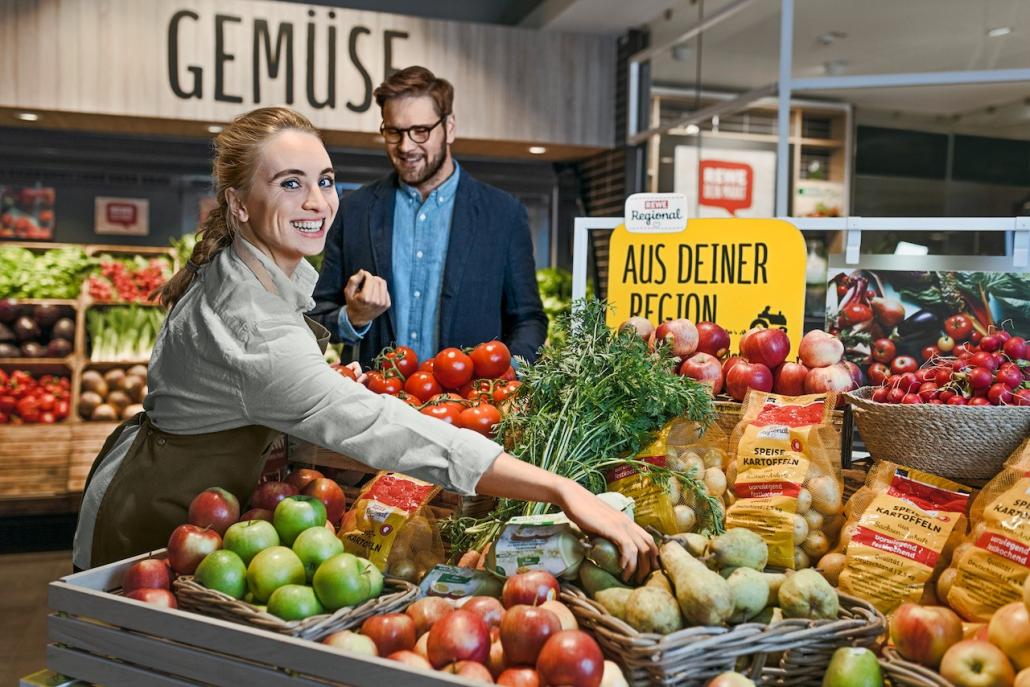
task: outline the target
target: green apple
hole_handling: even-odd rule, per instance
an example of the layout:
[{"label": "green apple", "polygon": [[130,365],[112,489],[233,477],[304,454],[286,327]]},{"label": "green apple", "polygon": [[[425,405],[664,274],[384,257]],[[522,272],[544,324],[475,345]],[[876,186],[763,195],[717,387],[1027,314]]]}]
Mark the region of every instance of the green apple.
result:
[{"label": "green apple", "polygon": [[310,583],[317,568],[326,560],[344,552],[343,544],[334,533],[323,527],[308,529],[300,533],[296,539],[292,548],[304,564],[307,580]]},{"label": "green apple", "polygon": [[271,523],[263,520],[251,520],[235,523],[228,528],[223,539],[223,548],[235,552],[241,559],[245,565],[249,565],[254,556],[262,550],[280,544],[279,536],[274,527]]},{"label": "green apple", "polygon": [[207,588],[219,591],[236,599],[241,599],[246,592],[247,584],[247,570],[246,566],[239,556],[232,551],[223,549],[214,551],[206,556],[198,566],[194,574],[196,582]]},{"label": "green apple", "polygon": [[279,502],[273,514],[273,524],[279,535],[282,544],[292,546],[296,538],[305,530],[312,527],[324,527],[327,520],[327,511],[321,500],[310,496],[297,495],[288,497]]},{"label": "green apple", "polygon": [[319,602],[312,588],[305,585],[287,584],[276,589],[268,600],[267,612],[287,621],[302,620],[311,616],[324,613],[325,609]]},{"label": "green apple", "polygon": [[821,687],[883,687],[884,683],[879,662],[875,654],[866,648],[842,647],[835,651],[824,675]]},{"label": "green apple", "polygon": [[316,594],[321,603],[331,611],[347,606],[355,606],[380,595],[383,588],[383,577],[381,572],[367,560],[348,553],[341,553],[327,560],[320,565],[313,576],[312,583]]},{"label": "green apple", "polygon": [[287,584],[303,584],[306,580],[303,564],[297,555],[290,549],[283,546],[273,546],[262,551],[255,555],[247,569],[247,577],[248,587],[254,599],[257,604],[265,604],[276,589]]}]

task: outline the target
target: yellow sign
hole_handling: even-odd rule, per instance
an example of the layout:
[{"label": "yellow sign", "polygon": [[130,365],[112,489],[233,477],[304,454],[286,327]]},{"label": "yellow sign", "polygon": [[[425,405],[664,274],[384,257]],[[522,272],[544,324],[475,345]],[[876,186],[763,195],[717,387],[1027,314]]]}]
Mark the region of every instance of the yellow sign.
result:
[{"label": "yellow sign", "polygon": [[612,328],[631,316],[641,316],[656,324],[669,319],[686,318],[694,322],[709,321],[719,323],[731,336],[731,350],[736,351],[740,336],[753,326],[780,327],[790,336],[794,356],[803,333],[806,248],[802,233],[789,222],[772,219],[691,219],[684,231],[668,233],[633,233],[622,225],[615,229],[610,241],[607,298],[613,306],[607,322]]}]

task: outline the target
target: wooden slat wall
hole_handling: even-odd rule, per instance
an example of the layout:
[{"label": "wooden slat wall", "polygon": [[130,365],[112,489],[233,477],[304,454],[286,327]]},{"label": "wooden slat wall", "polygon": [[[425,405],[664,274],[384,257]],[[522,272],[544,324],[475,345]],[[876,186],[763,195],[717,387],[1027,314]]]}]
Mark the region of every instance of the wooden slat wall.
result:
[{"label": "wooden slat wall", "polygon": [[[267,19],[274,42],[279,22],[292,22],[294,38],[294,106],[325,131],[377,132],[381,118],[374,104],[362,114],[351,111],[345,104],[364,100],[364,81],[348,55],[351,27],[361,24],[372,32],[357,38],[358,53],[375,86],[385,77],[384,31],[408,32],[409,36],[393,40],[393,66],[423,64],[454,83],[460,137],[610,147],[615,139],[613,115],[615,38],[432,20],[322,6],[256,0],[10,0],[0,3],[0,106],[59,111],[219,122],[260,105],[284,104],[284,79],[262,79],[261,103],[253,102],[251,62],[254,20]],[[336,105],[319,110],[308,104],[306,94],[307,35],[309,20],[315,26],[316,96],[325,98],[328,28],[336,27]],[[173,13],[189,8],[201,17],[179,22],[179,75],[186,91],[192,82],[189,65],[203,66],[203,99],[176,98],[168,80],[168,26]],[[215,14],[238,16],[243,21],[225,24],[225,51],[236,56],[226,67],[225,92],[245,97],[242,104],[214,100]]]}]

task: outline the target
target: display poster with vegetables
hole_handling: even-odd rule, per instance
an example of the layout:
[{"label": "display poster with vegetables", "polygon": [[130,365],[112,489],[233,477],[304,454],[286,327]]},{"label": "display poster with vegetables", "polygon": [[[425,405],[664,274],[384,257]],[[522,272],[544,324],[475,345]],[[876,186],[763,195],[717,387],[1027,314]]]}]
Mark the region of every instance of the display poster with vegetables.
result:
[{"label": "display poster with vegetables", "polygon": [[24,187],[0,185],[0,239],[12,239],[22,241],[52,240],[54,231],[55,188],[42,186]]},{"label": "display poster with vegetables", "polygon": [[954,356],[957,348],[969,342],[975,346],[983,336],[999,328],[1018,335],[1030,331],[1030,273],[875,270],[847,269],[830,269],[827,296],[826,329],[845,343],[845,357],[861,366],[871,384],[881,384],[886,374],[913,371],[936,356]]},{"label": "display poster with vegetables", "polygon": [[609,246],[608,301],[613,307],[606,320],[612,328],[632,316],[644,317],[656,325],[670,319],[685,318],[695,322],[719,322],[731,336],[731,350],[736,350],[741,336],[752,327],[782,328],[792,340],[794,356],[803,330],[806,247],[801,232],[791,223],[773,219],[692,219],[687,224],[684,197],[677,194],[637,194],[627,199],[625,223],[614,230]]}]

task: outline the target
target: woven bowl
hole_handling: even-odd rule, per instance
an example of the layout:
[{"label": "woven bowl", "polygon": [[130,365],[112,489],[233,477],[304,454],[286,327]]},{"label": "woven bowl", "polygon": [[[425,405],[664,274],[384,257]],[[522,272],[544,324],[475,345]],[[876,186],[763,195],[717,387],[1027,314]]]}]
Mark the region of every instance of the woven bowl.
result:
[{"label": "woven bowl", "polygon": [[331,614],[314,616],[298,621],[286,621],[259,609],[255,606],[233,598],[221,592],[203,587],[190,576],[176,578],[173,584],[174,593],[180,608],[202,614],[251,626],[294,637],[317,641],[334,632],[350,629],[359,625],[371,616],[398,611],[413,602],[419,594],[418,588],[409,582],[394,578],[386,578],[383,595],[354,607],[344,607]]},{"label": "woven bowl", "polygon": [[891,687],[954,687],[954,685],[933,670],[904,660],[892,648],[885,648],[880,662],[882,672],[887,684]]},{"label": "woven bowl", "polygon": [[1014,406],[959,406],[916,404],[911,405],[877,403],[870,399],[876,387],[865,387],[845,395],[846,401],[854,407],[854,418],[863,440],[872,457],[929,472],[972,486],[978,486],[996,476],[1006,459],[1030,433],[1030,408]]}]

